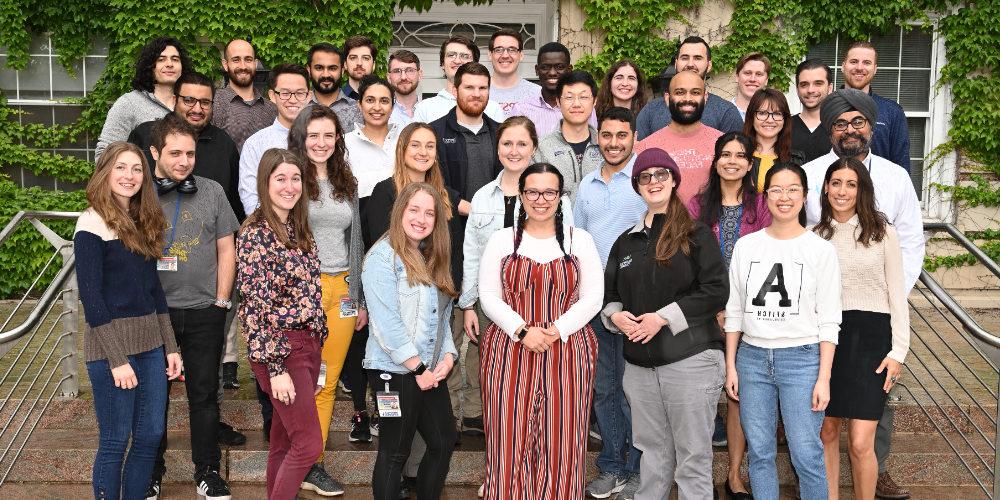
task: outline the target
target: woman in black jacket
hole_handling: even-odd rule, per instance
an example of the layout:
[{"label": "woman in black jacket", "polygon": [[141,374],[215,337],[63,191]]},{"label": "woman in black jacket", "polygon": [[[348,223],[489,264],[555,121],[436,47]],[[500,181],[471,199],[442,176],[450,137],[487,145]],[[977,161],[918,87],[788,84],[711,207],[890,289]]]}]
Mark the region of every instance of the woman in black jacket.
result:
[{"label": "woman in black jacket", "polygon": [[682,499],[709,499],[713,497],[711,436],[725,374],[722,333],[714,316],[725,306],[728,296],[728,279],[719,246],[710,228],[692,219],[675,192],[682,179],[676,163],[664,150],[653,148],[638,155],[633,168],[632,185],[649,206],[642,222],[621,235],[612,247],[605,272],[605,304],[601,316],[609,330],[622,332],[627,338],[624,347],[625,367],[623,386],[631,408],[634,445],[643,453],[640,464],[641,485],[636,497],[666,499],[675,480]]}]

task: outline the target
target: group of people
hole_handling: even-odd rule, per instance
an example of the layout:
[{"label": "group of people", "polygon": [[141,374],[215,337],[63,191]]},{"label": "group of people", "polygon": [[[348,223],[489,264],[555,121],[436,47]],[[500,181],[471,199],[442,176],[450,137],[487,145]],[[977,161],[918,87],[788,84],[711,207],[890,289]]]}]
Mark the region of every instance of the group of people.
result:
[{"label": "group of people", "polygon": [[[792,117],[783,93],[766,86],[771,64],[762,53],[749,54],[736,65],[737,95],[731,102],[706,91],[712,49],[701,37],[687,37],[661,79],[664,95],[650,97],[644,72],[628,59],[612,65],[600,82],[573,67],[569,50],[557,42],[538,48],[537,85],[518,76],[524,41],[519,32],[500,29],[489,38],[490,71],[473,41],[457,35],[441,44],[439,61],[447,84],[435,97],[420,98],[421,60],[407,49],[388,55],[388,79],[372,74],[380,52],[369,38],[352,35],[342,47],[318,42],[306,54],[306,64],[274,64],[264,94],[254,88],[255,48],[242,38],[227,43],[221,59],[226,87],[195,71],[181,43],[166,36],[149,41],[138,58],[132,91],[114,102],[99,140],[95,169],[74,237],[78,279],[87,323],[85,350],[101,437],[92,481],[96,498],[158,498],[162,476],[169,383],[183,374],[189,405],[195,488],[206,499],[229,499],[232,493],[219,472],[220,444],[238,444],[246,438],[219,419],[223,387],[238,387],[237,324],[245,340],[268,442],[267,497],[292,500],[301,488],[331,497],[345,490],[323,467],[338,380],[350,391],[354,409],[350,442],[379,442],[371,486],[375,499],[440,498],[458,434],[486,435],[485,478],[479,494],[488,499],[666,498],[676,482],[680,498],[713,498],[713,445],[728,445],[729,471],[724,490],[730,498],[778,499],[776,444],[786,438],[803,499],[838,498],[841,429],[846,423],[855,494],[859,498],[908,498],[884,468],[893,426],[887,396],[897,381],[910,344],[906,298],[919,273],[924,250],[919,204],[908,174],[906,120],[899,105],[870,92],[878,57],[871,43],[855,42],[843,55],[844,88],[833,91],[831,67],[811,58],[796,68],[796,87],[803,111]],[[587,478],[586,453],[589,433],[600,435],[599,476]],[[750,484],[739,473],[746,454]]]}]

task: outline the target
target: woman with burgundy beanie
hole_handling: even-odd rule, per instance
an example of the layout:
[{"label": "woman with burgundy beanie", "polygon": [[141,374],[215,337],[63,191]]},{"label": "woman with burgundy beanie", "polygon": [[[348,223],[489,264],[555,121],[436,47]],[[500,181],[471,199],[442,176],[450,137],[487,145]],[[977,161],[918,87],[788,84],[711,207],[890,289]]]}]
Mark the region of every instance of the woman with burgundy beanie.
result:
[{"label": "woman with burgundy beanie", "polygon": [[601,317],[609,329],[626,335],[623,386],[631,408],[634,446],[643,452],[640,464],[641,484],[637,498],[666,498],[676,480],[680,498],[712,498],[712,431],[725,374],[722,335],[715,314],[726,305],[729,285],[718,242],[709,226],[692,219],[676,192],[682,178],[676,162],[662,149],[653,148],[642,152],[635,161],[632,174],[633,187],[649,206],[641,222],[621,235],[611,249],[605,273],[605,305]]}]

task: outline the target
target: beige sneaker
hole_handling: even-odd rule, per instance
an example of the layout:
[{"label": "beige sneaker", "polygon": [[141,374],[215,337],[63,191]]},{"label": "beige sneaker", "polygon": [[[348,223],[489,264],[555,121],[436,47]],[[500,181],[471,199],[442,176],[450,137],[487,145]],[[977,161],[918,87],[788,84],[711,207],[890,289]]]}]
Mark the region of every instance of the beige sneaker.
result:
[{"label": "beige sneaker", "polygon": [[485,493],[485,484],[482,484],[478,490],[478,492],[477,494],[479,498],[483,498]]}]

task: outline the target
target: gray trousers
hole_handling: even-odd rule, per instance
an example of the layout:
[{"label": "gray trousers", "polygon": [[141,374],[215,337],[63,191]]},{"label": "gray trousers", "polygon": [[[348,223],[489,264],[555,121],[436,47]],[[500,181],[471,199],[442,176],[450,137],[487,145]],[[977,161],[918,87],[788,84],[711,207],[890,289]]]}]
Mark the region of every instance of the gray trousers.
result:
[{"label": "gray trousers", "polygon": [[654,368],[645,368],[626,362],[623,379],[623,387],[632,411],[632,433],[634,446],[642,452],[640,464],[641,485],[636,495],[636,500],[667,500],[674,482],[678,484],[678,493],[681,500],[712,500],[714,490],[712,473],[713,451],[711,440],[718,403],[725,377],[724,356],[721,350],[711,349],[674,363]]},{"label": "gray trousers", "polygon": [[883,414],[877,425],[875,437],[875,449],[878,465],[878,470],[880,474],[886,471],[886,462],[891,450],[891,441],[894,428],[894,407],[892,403],[896,397],[895,395],[897,386],[895,384],[890,391],[887,403],[885,406]]}]

